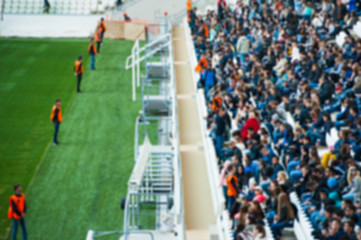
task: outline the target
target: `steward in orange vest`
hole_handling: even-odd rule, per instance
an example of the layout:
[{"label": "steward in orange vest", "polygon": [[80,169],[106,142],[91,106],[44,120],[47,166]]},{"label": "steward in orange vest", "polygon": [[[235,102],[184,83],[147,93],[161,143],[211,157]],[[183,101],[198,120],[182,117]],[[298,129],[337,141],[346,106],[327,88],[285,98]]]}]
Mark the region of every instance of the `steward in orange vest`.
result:
[{"label": "steward in orange vest", "polygon": [[127,15],[128,14],[124,12],[123,14],[124,18],[124,21],[127,22],[131,22],[131,18]]},{"label": "steward in orange vest", "polygon": [[97,53],[100,54],[100,46],[102,42],[102,35],[101,31],[99,27],[97,27],[95,32],[94,39],[97,44]]},{"label": "steward in orange vest", "polygon": [[187,13],[192,10],[192,0],[187,0],[186,5],[186,7]]},{"label": "steward in orange vest", "polygon": [[101,18],[99,25],[99,28],[101,32],[101,43],[103,40],[104,34],[107,29],[107,28],[104,22],[104,18]]},{"label": "steward in orange vest", "polygon": [[19,225],[19,223],[22,228],[22,235],[24,240],[28,239],[27,238],[27,232],[26,228],[25,219],[26,207],[25,196],[22,192],[22,187],[18,184],[17,183],[14,187],[14,195],[10,196],[9,201],[9,206],[8,217],[9,219],[13,219],[12,239],[16,239],[17,231]]},{"label": "steward in orange vest", "polygon": [[235,173],[236,170],[234,166],[231,164],[227,169],[229,173],[226,179],[227,185],[227,195],[228,211],[230,212],[233,205],[237,197],[238,193],[238,180],[234,173]]},{"label": "steward in orange vest", "polygon": [[54,125],[55,129],[53,139],[53,143],[54,145],[58,145],[59,143],[57,139],[58,132],[59,130],[60,124],[62,121],[62,114],[60,106],[61,106],[61,101],[62,100],[58,99],[56,100],[56,104],[53,106],[50,119]]},{"label": "steward in orange vest", "polygon": [[75,75],[77,78],[77,92],[79,93],[81,92],[80,87],[81,82],[82,78],[82,76],[84,69],[83,70],[82,56],[79,56],[77,60],[75,61],[75,65],[74,69]]},{"label": "steward in orange vest", "polygon": [[91,70],[95,70],[95,56],[97,53],[97,51],[94,44],[94,40],[95,39],[91,38],[91,41],[88,47],[88,52],[91,58],[91,62],[90,67]]}]

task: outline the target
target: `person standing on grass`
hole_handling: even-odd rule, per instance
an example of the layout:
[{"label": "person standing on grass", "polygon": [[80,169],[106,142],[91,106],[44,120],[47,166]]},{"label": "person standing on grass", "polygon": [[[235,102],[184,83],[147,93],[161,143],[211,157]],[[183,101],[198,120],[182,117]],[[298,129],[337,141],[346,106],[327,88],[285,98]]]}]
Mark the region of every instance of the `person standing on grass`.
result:
[{"label": "person standing on grass", "polygon": [[91,62],[90,67],[91,70],[95,70],[95,56],[97,53],[97,51],[94,44],[94,38],[91,38],[91,41],[88,47],[88,52],[91,58]]},{"label": "person standing on grass", "polygon": [[104,18],[101,18],[100,20],[99,27],[101,34],[101,43],[103,43],[103,40],[104,34],[107,29],[107,28],[104,22]]},{"label": "person standing on grass", "polygon": [[75,65],[74,69],[75,75],[77,78],[77,92],[79,93],[81,92],[80,87],[81,82],[82,78],[83,71],[84,71],[83,67],[82,56],[79,56],[77,60],[75,61]]},{"label": "person standing on grass", "polygon": [[124,18],[124,21],[127,22],[131,22],[131,18],[127,15],[128,14],[124,12],[123,14]]},{"label": "person standing on grass", "polygon": [[44,0],[44,8],[43,13],[49,13],[50,11],[51,6],[48,0]]},{"label": "person standing on grass", "polygon": [[101,35],[101,31],[99,27],[99,25],[96,29],[94,37],[94,39],[97,45],[97,49],[96,49],[98,54],[100,54],[100,47],[102,40]]},{"label": "person standing on grass", "polygon": [[22,228],[22,232],[23,240],[27,240],[27,233],[25,221],[26,205],[25,199],[25,195],[26,194],[22,193],[22,188],[20,184],[16,184],[14,187],[14,193],[9,199],[9,206],[8,217],[9,219],[13,219],[13,224],[12,235],[11,239],[14,240],[16,239],[17,231],[19,225],[19,223]]},{"label": "person standing on grass", "polygon": [[51,116],[51,120],[54,125],[55,129],[53,139],[53,143],[54,145],[58,145],[59,143],[57,138],[60,125],[60,124],[62,121],[62,114],[60,106],[61,106],[61,100],[59,99],[57,99],[55,104],[52,109]]}]

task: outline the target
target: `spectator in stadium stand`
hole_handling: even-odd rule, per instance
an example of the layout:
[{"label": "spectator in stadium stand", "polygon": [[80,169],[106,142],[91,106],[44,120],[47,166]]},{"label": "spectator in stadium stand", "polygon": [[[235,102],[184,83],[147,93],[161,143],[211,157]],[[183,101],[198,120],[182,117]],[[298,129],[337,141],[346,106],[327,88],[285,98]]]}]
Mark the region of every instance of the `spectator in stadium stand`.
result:
[{"label": "spectator in stadium stand", "polygon": [[90,43],[88,47],[88,52],[91,58],[90,68],[91,70],[95,70],[95,57],[97,53],[96,46],[95,48],[94,42],[94,38],[91,38]]},{"label": "spectator in stadium stand", "polygon": [[18,226],[20,225],[22,229],[22,236],[23,240],[27,240],[27,232],[25,220],[26,208],[25,194],[23,193],[22,192],[22,188],[19,183],[14,186],[14,193],[9,199],[9,205],[8,218],[13,220],[13,225],[11,237],[12,240],[15,240],[16,238]]},{"label": "spectator in stadium stand", "polygon": [[344,229],[343,227],[344,234],[341,239],[348,240],[357,240],[356,234],[355,231],[355,223],[352,221],[346,221],[348,222],[344,223]]},{"label": "spectator in stadium stand", "polygon": [[274,218],[273,222],[271,225],[271,229],[273,233],[273,234],[278,240],[282,235],[282,229],[286,227],[292,227],[293,225],[293,221],[295,217],[295,212],[287,194],[283,192],[279,195],[277,205],[277,214]]},{"label": "spectator in stadium stand", "polygon": [[125,23],[126,22],[131,22],[131,19],[128,15],[128,14],[124,12],[123,15]]},{"label": "spectator in stadium stand", "polygon": [[79,56],[77,60],[75,61],[74,72],[74,73],[77,78],[77,92],[79,93],[81,92],[80,87],[83,73],[84,69],[83,67],[82,56]]},{"label": "spectator in stadium stand", "polygon": [[343,199],[349,199],[355,201],[353,202],[360,201],[361,201],[361,182],[360,173],[356,167],[350,167],[347,176],[347,180],[349,188],[349,192],[348,192],[343,195]]},{"label": "spectator in stadium stand", "polygon": [[214,139],[216,152],[218,157],[221,157],[222,155],[222,148],[225,140],[226,130],[226,122],[224,118],[225,112],[226,111],[222,108],[221,108],[217,111],[217,115],[215,116],[216,128],[214,134],[215,135]]},{"label": "spectator in stadium stand", "polygon": [[54,106],[53,106],[50,119],[51,119],[51,121],[54,125],[54,130],[53,141],[53,145],[59,145],[58,136],[59,129],[62,122],[62,117],[61,104],[61,100],[59,99],[57,99]]},{"label": "spectator in stadium stand", "polygon": [[238,240],[252,240],[253,238],[252,232],[250,232],[250,231],[246,229],[246,225],[244,224],[238,224],[236,228],[236,235],[235,239]]},{"label": "spectator in stadium stand", "polygon": [[[329,237],[339,237],[337,228],[351,230],[351,225],[345,226],[346,221],[342,221],[340,226],[328,224],[334,218],[342,220],[352,213],[355,206],[357,219],[352,214],[351,221],[357,226],[361,226],[360,221],[361,206],[359,183],[361,152],[361,39],[353,34],[351,30],[358,21],[361,11],[361,3],[351,0],[347,5],[342,1],[337,0],[309,1],[237,1],[234,7],[230,7],[225,0],[218,0],[216,11],[210,10],[203,16],[192,10],[188,15],[188,20],[191,30],[198,64],[194,70],[200,74],[200,83],[197,87],[203,88],[208,109],[207,124],[214,140],[216,128],[226,125],[226,129],[221,132],[233,137],[229,140],[235,142],[243,157],[238,163],[236,174],[238,178],[242,176],[242,184],[238,184],[238,192],[252,200],[255,196],[255,188],[260,186],[269,197],[267,184],[276,181],[282,191],[288,193],[295,191],[299,198],[304,198],[308,204],[303,204],[303,209],[308,211],[315,231],[314,238],[322,238],[322,228],[330,228]],[[235,159],[218,154],[220,149],[229,149],[224,147],[222,141],[214,141],[218,157],[227,162]],[[205,75],[209,68],[216,73],[205,87]],[[340,209],[342,199],[354,199],[350,202],[354,207]],[[346,35],[342,47],[335,39],[342,30]],[[273,230],[279,238],[280,232],[276,225]],[[224,109],[225,114],[219,115],[219,109]],[[268,169],[273,169],[273,174],[269,176]],[[272,162],[273,158],[278,156],[278,161]],[[247,228],[254,225],[246,222]],[[228,137],[223,141],[227,145]]]},{"label": "spectator in stadium stand", "polygon": [[95,41],[97,45],[97,49],[96,50],[97,54],[100,54],[100,48],[102,41],[102,35],[101,30],[99,26],[97,26],[94,36],[94,41]]},{"label": "spectator in stadium stand", "polygon": [[254,229],[253,232],[253,236],[254,240],[266,240],[266,233],[265,229],[261,224],[257,224]]},{"label": "spectator in stadium stand", "polygon": [[104,18],[101,18],[99,23],[99,27],[101,34],[101,43],[103,44],[104,33],[106,32],[107,28],[104,22]]},{"label": "spectator in stadium stand", "polygon": [[239,190],[238,187],[238,181],[236,176],[235,173],[236,170],[234,165],[230,165],[227,170],[228,174],[226,179],[227,183],[227,194],[228,210],[230,211],[238,195]]},{"label": "spectator in stadium stand", "polygon": [[332,220],[328,228],[322,230],[322,239],[333,240],[337,240],[341,239],[342,235],[344,235],[344,234],[341,223],[338,219],[333,219],[335,220]]}]

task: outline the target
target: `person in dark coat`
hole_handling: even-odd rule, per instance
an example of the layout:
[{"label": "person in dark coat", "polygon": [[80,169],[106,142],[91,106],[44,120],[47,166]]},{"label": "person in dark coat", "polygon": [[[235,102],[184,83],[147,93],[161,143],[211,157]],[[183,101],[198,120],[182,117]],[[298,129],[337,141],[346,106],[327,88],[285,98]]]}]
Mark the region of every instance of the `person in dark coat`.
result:
[{"label": "person in dark coat", "polygon": [[331,99],[334,92],[334,85],[331,81],[327,79],[325,75],[324,75],[320,78],[319,85],[320,86],[319,93],[319,97],[322,104],[325,103],[326,100],[330,100]]}]

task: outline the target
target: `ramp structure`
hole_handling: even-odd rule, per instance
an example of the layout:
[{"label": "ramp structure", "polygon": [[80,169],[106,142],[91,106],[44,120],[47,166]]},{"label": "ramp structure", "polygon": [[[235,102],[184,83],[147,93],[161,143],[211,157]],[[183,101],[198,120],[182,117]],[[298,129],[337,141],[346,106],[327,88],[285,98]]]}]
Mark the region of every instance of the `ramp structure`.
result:
[{"label": "ramp structure", "polygon": [[[142,239],[150,239],[185,240],[184,223],[182,177],[178,141],[178,124],[175,91],[175,84],[173,50],[171,29],[164,23],[156,27],[160,29],[158,38],[154,36],[148,37],[148,43],[142,46],[139,40],[135,42],[132,51],[126,62],[126,68],[133,70],[133,100],[137,100],[136,93],[139,86],[141,90],[142,111],[140,116],[136,119],[135,140],[135,164],[128,183],[128,194],[122,203],[124,211],[124,223],[122,231],[99,232],[95,231],[88,231],[87,240],[94,239],[99,236],[114,234],[122,235],[121,239],[127,240]],[[141,70],[146,72],[141,76]]]}]

